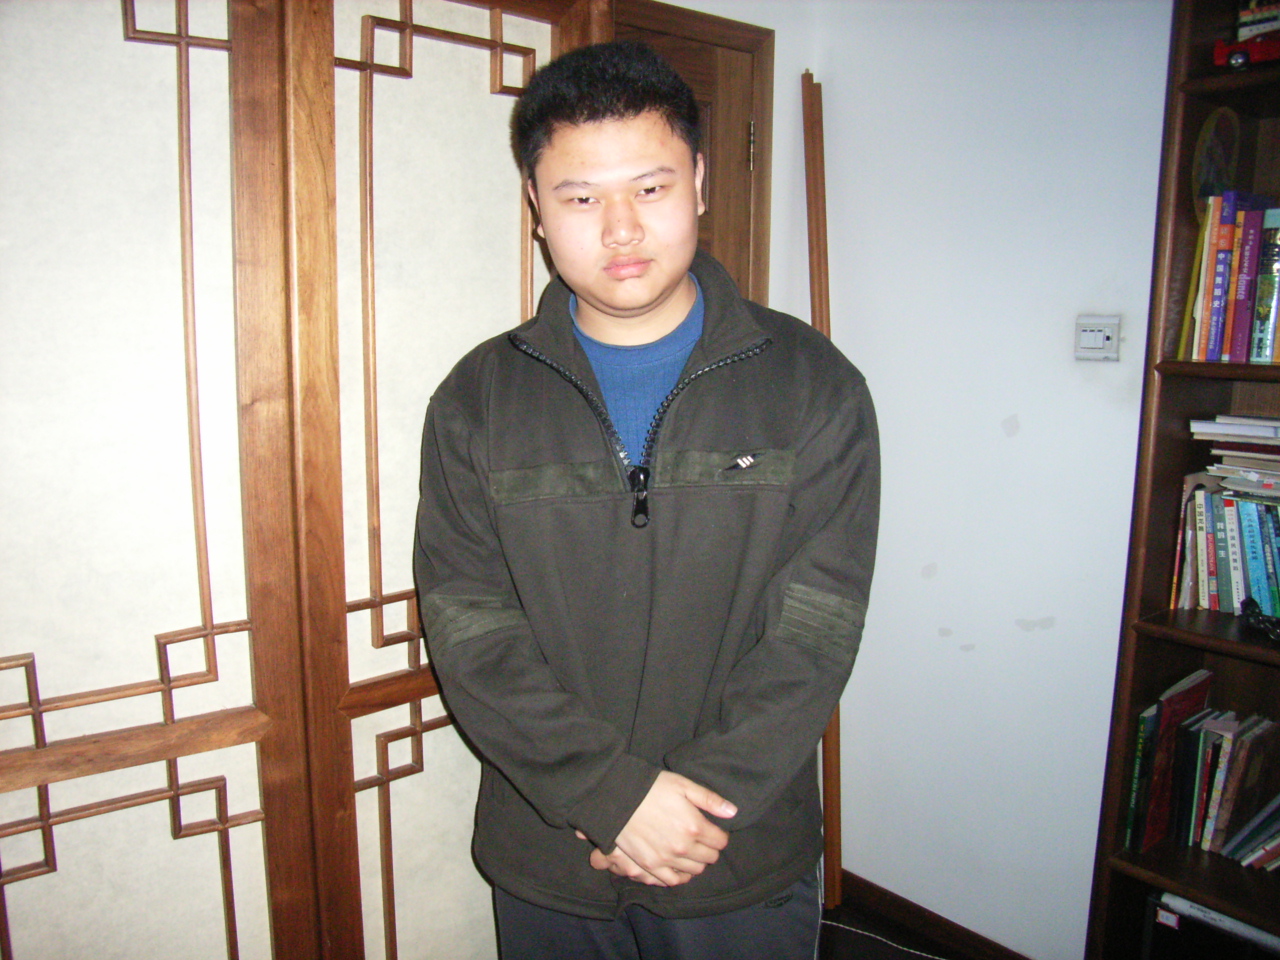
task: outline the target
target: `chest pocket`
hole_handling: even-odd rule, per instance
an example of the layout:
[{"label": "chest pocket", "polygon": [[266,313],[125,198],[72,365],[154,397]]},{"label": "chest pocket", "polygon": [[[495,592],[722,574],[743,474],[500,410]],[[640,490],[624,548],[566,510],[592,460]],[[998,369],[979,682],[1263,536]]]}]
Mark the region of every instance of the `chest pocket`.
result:
[{"label": "chest pocket", "polygon": [[789,449],[751,449],[745,450],[708,451],[689,450],[661,453],[655,458],[653,486],[665,487],[696,486],[787,486],[793,481],[795,469],[795,454]]}]

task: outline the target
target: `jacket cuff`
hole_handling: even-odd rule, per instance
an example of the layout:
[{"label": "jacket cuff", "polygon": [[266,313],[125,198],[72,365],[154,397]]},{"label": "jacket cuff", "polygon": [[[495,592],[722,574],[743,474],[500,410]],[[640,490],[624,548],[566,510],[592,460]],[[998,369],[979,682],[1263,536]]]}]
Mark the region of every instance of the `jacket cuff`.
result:
[{"label": "jacket cuff", "polygon": [[567,819],[574,828],[581,830],[596,847],[606,854],[612,853],[616,843],[616,838],[646,796],[662,769],[630,754],[622,753],[592,792],[572,808]]}]

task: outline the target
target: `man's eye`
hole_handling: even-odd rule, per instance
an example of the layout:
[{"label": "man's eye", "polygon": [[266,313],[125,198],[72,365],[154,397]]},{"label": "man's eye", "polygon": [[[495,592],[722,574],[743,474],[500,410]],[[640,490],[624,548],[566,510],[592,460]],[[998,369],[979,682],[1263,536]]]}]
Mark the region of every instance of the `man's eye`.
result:
[{"label": "man's eye", "polygon": [[663,189],[661,185],[655,185],[643,188],[640,192],[640,196],[652,196],[658,194]]},{"label": "man's eye", "polygon": [[576,197],[571,198],[570,202],[575,205],[585,206],[591,203],[593,198],[586,196]]}]

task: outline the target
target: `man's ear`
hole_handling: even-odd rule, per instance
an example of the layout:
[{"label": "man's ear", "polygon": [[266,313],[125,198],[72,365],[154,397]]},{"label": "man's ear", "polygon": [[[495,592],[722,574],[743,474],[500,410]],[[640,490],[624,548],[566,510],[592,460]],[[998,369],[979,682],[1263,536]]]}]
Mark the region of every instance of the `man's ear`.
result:
[{"label": "man's ear", "polygon": [[705,162],[704,155],[700,152],[695,155],[695,188],[697,196],[697,212],[700,217],[706,210],[703,188],[705,173]]},{"label": "man's ear", "polygon": [[545,233],[541,221],[540,212],[535,183],[532,177],[526,179],[526,187],[528,196],[536,217],[535,232],[538,237],[545,239]]}]

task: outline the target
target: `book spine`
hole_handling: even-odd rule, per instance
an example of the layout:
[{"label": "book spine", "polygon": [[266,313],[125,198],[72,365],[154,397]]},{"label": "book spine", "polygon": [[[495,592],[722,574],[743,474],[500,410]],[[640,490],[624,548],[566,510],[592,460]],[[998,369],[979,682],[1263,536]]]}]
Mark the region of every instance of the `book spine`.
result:
[{"label": "book spine", "polygon": [[1231,362],[1234,356],[1237,362],[1245,358],[1245,353],[1237,350],[1236,338],[1237,320],[1237,294],[1242,251],[1243,220],[1246,211],[1241,209],[1236,211],[1236,219],[1228,285],[1223,333],[1223,350],[1221,358],[1223,362]]},{"label": "book spine", "polygon": [[1249,360],[1249,347],[1252,325],[1255,282],[1262,227],[1263,214],[1262,210],[1247,210],[1241,214],[1240,219],[1238,264],[1234,272],[1236,277],[1234,296],[1235,321],[1232,330],[1231,357],[1239,363]]},{"label": "book spine", "polygon": [[1152,707],[1142,713],[1138,718],[1129,807],[1126,819],[1125,847],[1136,850],[1141,843],[1146,803],[1146,785],[1149,779],[1152,739],[1156,726],[1156,709]]},{"label": "book spine", "polygon": [[1233,597],[1233,612],[1237,615],[1241,613],[1241,606],[1245,597],[1248,596],[1241,543],[1238,511],[1236,501],[1232,498],[1224,497],[1223,504],[1228,552],[1228,558]]},{"label": "book spine", "polygon": [[1211,744],[1202,731],[1196,778],[1195,792],[1187,842],[1188,846],[1199,846],[1205,821],[1212,773],[1221,743],[1220,734]]},{"label": "book spine", "polygon": [[1225,732],[1218,750],[1207,807],[1199,844],[1203,851],[1209,851],[1214,830],[1216,826],[1226,775],[1230,762],[1235,740],[1235,732]]},{"label": "book spine", "polygon": [[1214,275],[1221,232],[1220,224],[1223,198],[1220,194],[1209,198],[1207,215],[1208,219],[1208,230],[1200,264],[1199,296],[1196,307],[1197,317],[1197,335],[1195,360],[1207,360],[1211,331]]},{"label": "book spine", "polygon": [[1271,615],[1271,595],[1267,581],[1263,542],[1255,502],[1240,500],[1238,504],[1246,575],[1249,588],[1249,595],[1258,602],[1264,613]]},{"label": "book spine", "polygon": [[1234,611],[1236,605],[1233,596],[1226,530],[1225,514],[1222,495],[1216,491],[1209,495],[1209,504],[1211,508],[1214,531],[1215,575],[1217,585],[1218,609],[1226,611]]},{"label": "book spine", "polygon": [[1227,297],[1231,271],[1236,213],[1236,196],[1234,192],[1228,192],[1223,195],[1220,205],[1212,268],[1213,270],[1209,301],[1209,334],[1205,360],[1219,363],[1222,359]]},{"label": "book spine", "polygon": [[1255,347],[1259,341],[1259,330],[1262,337],[1270,337],[1272,350],[1266,357],[1267,362],[1274,360],[1275,332],[1277,317],[1277,283],[1280,279],[1277,275],[1280,270],[1280,209],[1265,210],[1262,231],[1259,243],[1259,258],[1255,285],[1253,319]]},{"label": "book spine", "polygon": [[[1199,302],[1201,272],[1200,268],[1207,239],[1208,218],[1207,213],[1197,232],[1197,240],[1192,262],[1197,266],[1191,271],[1190,286],[1185,302],[1177,356],[1181,360],[1195,359],[1197,306]],[[1210,201],[1206,201],[1207,212]]]},{"label": "book spine", "polygon": [[1209,526],[1206,491],[1202,488],[1195,491],[1195,523],[1197,558],[1197,582],[1200,609],[1215,609],[1217,600],[1216,582],[1212,579],[1214,559],[1212,548],[1212,536]]},{"label": "book spine", "polygon": [[1277,579],[1276,551],[1277,547],[1274,522],[1274,510],[1270,504],[1258,503],[1256,507],[1258,515],[1259,525],[1263,539],[1264,560],[1266,567],[1267,584],[1271,602],[1271,615],[1275,615],[1274,611],[1280,610],[1280,583]]}]

